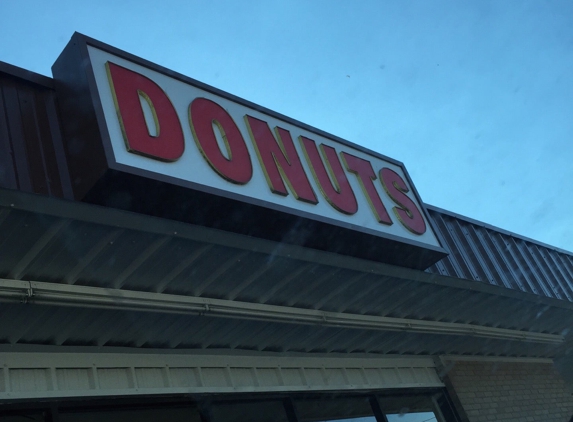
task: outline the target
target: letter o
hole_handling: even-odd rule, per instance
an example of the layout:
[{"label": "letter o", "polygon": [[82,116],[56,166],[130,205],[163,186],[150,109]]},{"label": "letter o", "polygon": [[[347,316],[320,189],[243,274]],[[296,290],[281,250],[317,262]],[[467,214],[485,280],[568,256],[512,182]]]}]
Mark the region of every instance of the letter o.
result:
[{"label": "letter o", "polygon": [[[197,98],[189,105],[189,120],[194,139],[203,156],[208,163],[221,177],[235,184],[245,184],[249,182],[252,176],[252,165],[248,149],[241,133],[235,122],[226,110],[216,103],[206,98]],[[227,149],[227,158],[222,152],[217,141],[215,130],[219,131]]]}]

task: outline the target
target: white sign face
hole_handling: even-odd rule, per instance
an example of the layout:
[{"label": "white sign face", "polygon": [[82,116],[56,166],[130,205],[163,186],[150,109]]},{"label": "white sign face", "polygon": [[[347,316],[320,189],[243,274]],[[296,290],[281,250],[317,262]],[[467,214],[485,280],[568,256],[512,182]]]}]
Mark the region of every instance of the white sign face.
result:
[{"label": "white sign face", "polygon": [[434,247],[440,247],[417,197],[401,164],[354,146],[319,134],[292,121],[259,111],[253,107],[214,93],[178,79],[148,68],[88,45],[88,50],[103,111],[115,162],[114,168],[154,178],[160,175],[173,183],[267,207],[379,236],[401,238]]}]

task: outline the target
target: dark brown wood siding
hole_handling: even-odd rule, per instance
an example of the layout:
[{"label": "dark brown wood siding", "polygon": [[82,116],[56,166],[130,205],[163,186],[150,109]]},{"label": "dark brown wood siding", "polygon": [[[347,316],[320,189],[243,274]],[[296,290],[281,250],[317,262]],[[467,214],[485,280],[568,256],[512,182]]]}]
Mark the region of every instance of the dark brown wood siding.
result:
[{"label": "dark brown wood siding", "polygon": [[0,187],[63,198],[72,199],[71,188],[63,146],[54,90],[51,79],[0,62]]}]

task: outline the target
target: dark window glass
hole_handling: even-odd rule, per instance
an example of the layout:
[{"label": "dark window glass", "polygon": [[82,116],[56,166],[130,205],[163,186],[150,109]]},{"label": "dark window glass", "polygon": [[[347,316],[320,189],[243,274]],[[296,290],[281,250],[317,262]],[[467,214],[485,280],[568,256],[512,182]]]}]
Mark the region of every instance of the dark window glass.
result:
[{"label": "dark window glass", "polygon": [[337,421],[376,422],[368,397],[337,397],[335,398],[328,398],[306,399],[296,400],[295,403],[297,413],[301,422],[312,421]]},{"label": "dark window glass", "polygon": [[32,413],[23,411],[20,413],[15,412],[7,414],[0,414],[0,422],[42,422],[51,420],[48,415],[48,412],[38,412]]},{"label": "dark window glass", "polygon": [[60,412],[59,418],[60,422],[161,422],[202,422],[196,408],[143,408],[141,409],[115,409],[87,411],[86,410],[69,412]]},{"label": "dark window glass", "polygon": [[282,401],[251,401],[247,402],[228,402],[212,403],[210,411],[210,418],[211,422],[288,422],[285,409],[283,405]]}]

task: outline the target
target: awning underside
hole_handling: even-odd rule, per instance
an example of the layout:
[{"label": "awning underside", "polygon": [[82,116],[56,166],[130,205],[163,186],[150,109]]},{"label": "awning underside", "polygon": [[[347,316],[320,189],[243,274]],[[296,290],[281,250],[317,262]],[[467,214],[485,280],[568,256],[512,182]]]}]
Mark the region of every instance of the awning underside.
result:
[{"label": "awning underside", "polygon": [[[212,348],[315,352],[423,354],[462,354],[549,357],[555,356],[568,329],[572,304],[503,288],[316,251],[130,213],[3,190],[0,195],[0,278],[0,298],[6,302],[1,305],[0,343],[16,344],[91,345],[166,348]],[[141,307],[130,299],[134,292],[146,293],[147,305],[162,297],[190,299],[177,310],[171,306]],[[67,296],[40,289],[27,294],[21,280],[72,288],[62,290]],[[218,300],[234,312],[211,313],[199,306],[202,300]],[[91,300],[88,287],[98,287],[96,296],[107,290],[113,298],[125,293],[126,299],[117,301]],[[500,336],[496,328],[513,331]],[[477,333],[467,329],[468,324],[476,328]],[[434,323],[434,330],[423,331]],[[261,315],[259,305],[266,309]],[[356,326],[352,321],[362,318]]]}]

